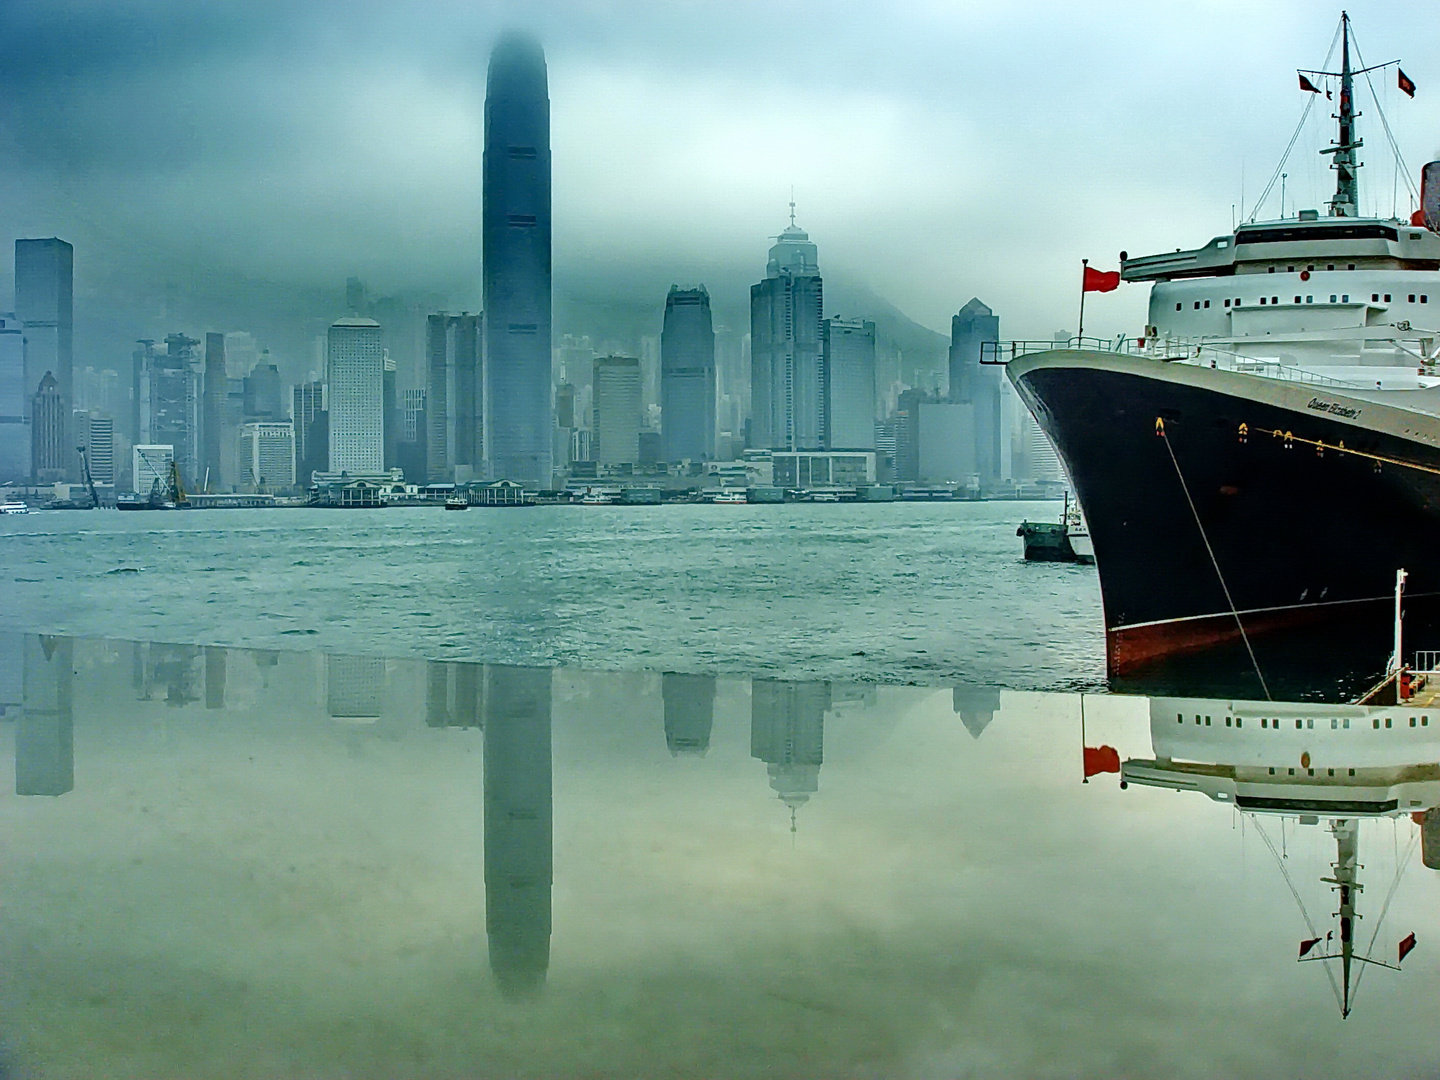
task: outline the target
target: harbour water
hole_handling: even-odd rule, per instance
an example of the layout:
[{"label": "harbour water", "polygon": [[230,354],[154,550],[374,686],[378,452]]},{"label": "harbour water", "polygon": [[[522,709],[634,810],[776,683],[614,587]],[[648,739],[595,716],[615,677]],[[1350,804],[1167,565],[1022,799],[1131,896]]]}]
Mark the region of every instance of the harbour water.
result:
[{"label": "harbour water", "polygon": [[965,680],[1024,689],[1094,688],[1104,680],[1104,644],[1094,567],[1025,564],[1014,527],[1021,518],[1056,520],[1059,503],[985,503],[537,508],[447,514],[427,508],[376,511],[240,510],[156,513],[52,512],[5,518],[0,526],[0,579],[5,588],[4,627],[92,636],[123,635],[195,643],[322,649],[523,664],[545,663],[882,682]]},{"label": "harbour water", "polygon": [[1335,850],[1326,827],[1239,814],[1196,793],[1121,786],[1105,771],[1083,784],[1084,745],[1113,747],[1121,759],[1155,753],[1144,698],[1023,692],[966,684],[921,687],[435,662],[327,652],[237,649],[0,633],[0,833],[0,1074],[51,1078],[597,1076],[1011,1077],[1426,1076],[1437,1058],[1432,1012],[1440,875],[1420,865],[1408,816],[1361,822],[1367,941],[1393,878],[1378,956],[1409,930],[1423,942],[1401,971],[1368,972],[1343,1024],[1322,965],[1294,962],[1307,916],[1327,921],[1335,900],[1322,880]]}]

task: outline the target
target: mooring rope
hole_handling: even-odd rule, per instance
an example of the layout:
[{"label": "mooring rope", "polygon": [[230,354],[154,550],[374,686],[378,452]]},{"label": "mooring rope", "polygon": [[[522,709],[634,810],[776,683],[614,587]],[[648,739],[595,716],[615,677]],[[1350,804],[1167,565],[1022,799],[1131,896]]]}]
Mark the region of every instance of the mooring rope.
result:
[{"label": "mooring rope", "polygon": [[1260,684],[1267,701],[1273,700],[1250,641],[1202,522],[1165,429],[1163,418],[1156,418],[1156,433],[1164,442],[1205,547]]}]

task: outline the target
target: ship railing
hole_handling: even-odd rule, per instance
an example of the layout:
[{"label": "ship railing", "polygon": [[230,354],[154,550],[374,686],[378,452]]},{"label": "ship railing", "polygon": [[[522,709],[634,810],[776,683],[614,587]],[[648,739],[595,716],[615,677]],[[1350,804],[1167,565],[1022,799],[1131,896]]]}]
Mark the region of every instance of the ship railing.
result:
[{"label": "ship railing", "polygon": [[1415,651],[1414,660],[1410,669],[1413,674],[1440,675],[1440,651]]},{"label": "ship railing", "polygon": [[1057,350],[1081,350],[1128,355],[1160,361],[1205,366],[1288,381],[1355,389],[1357,384],[1316,373],[1308,369],[1282,364],[1275,360],[1249,356],[1218,346],[1172,338],[1119,336],[1115,338],[1087,337],[1063,339],[982,342],[980,364],[1003,366],[1026,355]]}]

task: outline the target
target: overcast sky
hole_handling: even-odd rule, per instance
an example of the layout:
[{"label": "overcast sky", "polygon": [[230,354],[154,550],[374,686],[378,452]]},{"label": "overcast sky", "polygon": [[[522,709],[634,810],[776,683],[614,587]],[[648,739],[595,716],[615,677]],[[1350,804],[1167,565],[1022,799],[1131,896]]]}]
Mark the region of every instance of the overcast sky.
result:
[{"label": "overcast sky", "polygon": [[[356,272],[376,291],[478,292],[483,84],[488,49],[503,25],[536,30],[548,52],[553,118],[556,282],[603,293],[609,280],[695,281],[736,266],[762,274],[767,238],[783,227],[792,184],[800,223],[819,244],[822,270],[863,281],[918,320],[943,331],[957,307],[977,293],[1000,312],[1004,337],[1042,334],[1073,323],[1080,258],[1112,268],[1118,255],[1198,244],[1228,228],[1242,189],[1252,202],[1273,170],[1305,105],[1294,70],[1323,62],[1340,9],[1311,2],[1088,3],[919,0],[879,2],[483,2],[383,3],[0,0],[0,230],[9,236],[60,235],[77,243],[77,277],[167,275],[169,265],[208,267],[290,285],[337,285]],[[1420,90],[1414,102],[1399,95],[1391,68],[1375,83],[1411,172],[1440,152],[1440,54],[1440,7],[1431,0],[1350,3],[1366,62],[1400,59]],[[1330,130],[1318,107],[1288,167],[1287,208],[1321,205],[1330,180],[1316,151]],[[1362,208],[1391,212],[1397,177],[1373,108],[1364,96]],[[1132,285],[1090,304],[1092,328],[1113,333],[1143,324],[1145,289]]]}]

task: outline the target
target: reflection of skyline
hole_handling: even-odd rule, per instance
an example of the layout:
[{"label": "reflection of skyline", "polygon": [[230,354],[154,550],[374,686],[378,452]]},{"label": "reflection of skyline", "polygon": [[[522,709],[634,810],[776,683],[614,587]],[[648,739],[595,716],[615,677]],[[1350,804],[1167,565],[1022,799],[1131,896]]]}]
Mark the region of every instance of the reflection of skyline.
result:
[{"label": "reflection of skyline", "polygon": [[486,923],[491,968],[502,996],[513,999],[533,997],[543,989],[549,964],[553,870],[553,819],[550,669],[489,665],[483,667],[484,764],[484,869],[486,900]]},{"label": "reflection of skyline", "polygon": [[999,687],[976,685],[955,685],[952,690],[952,711],[960,716],[962,724],[972,737],[978,740],[1000,709],[1000,691]]},{"label": "reflection of skyline", "polygon": [[368,720],[381,717],[386,675],[386,660],[371,657],[325,654],[326,712],[331,718],[342,719]]},{"label": "reflection of skyline", "polygon": [[831,705],[830,684],[758,679],[751,684],[751,756],[766,762],[771,787],[791,811],[791,824],[794,831],[796,811],[818,792],[819,773],[823,760],[824,713]]},{"label": "reflection of skyline", "polygon": [[73,714],[73,643],[72,639],[27,635],[24,639],[23,702],[15,737],[15,792],[22,796],[59,796],[74,789]]},{"label": "reflection of skyline", "polygon": [[469,728],[482,725],[479,697],[483,665],[459,662],[427,661],[425,665],[426,692],[425,721],[428,727],[437,728],[450,727]]},{"label": "reflection of skyline", "polygon": [[205,706],[207,710],[224,709],[227,674],[227,650],[222,647],[205,647]]},{"label": "reflection of skyline", "polygon": [[666,742],[672,756],[687,755],[703,756],[709,748],[714,718],[714,705],[716,693],[716,680],[712,676],[665,673],[662,677],[662,693]]}]

